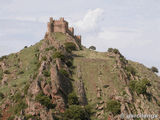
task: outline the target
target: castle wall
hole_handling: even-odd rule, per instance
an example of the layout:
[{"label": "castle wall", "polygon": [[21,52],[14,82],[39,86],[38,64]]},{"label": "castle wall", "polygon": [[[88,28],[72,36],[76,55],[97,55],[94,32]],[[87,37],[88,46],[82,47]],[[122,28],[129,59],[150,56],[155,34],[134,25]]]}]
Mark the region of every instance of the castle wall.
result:
[{"label": "castle wall", "polygon": [[67,33],[68,29],[68,23],[65,21],[54,21],[53,24],[54,28],[53,26],[53,31],[56,32],[58,32]]},{"label": "castle wall", "polygon": [[61,18],[58,20],[53,20],[52,16],[50,19],[50,22],[48,22],[48,33],[57,32],[61,32],[65,34],[67,33],[68,34],[75,38],[78,43],[81,44],[81,36],[78,36],[74,35],[74,28],[72,27],[69,28],[68,26],[68,22],[63,19],[65,18]]}]

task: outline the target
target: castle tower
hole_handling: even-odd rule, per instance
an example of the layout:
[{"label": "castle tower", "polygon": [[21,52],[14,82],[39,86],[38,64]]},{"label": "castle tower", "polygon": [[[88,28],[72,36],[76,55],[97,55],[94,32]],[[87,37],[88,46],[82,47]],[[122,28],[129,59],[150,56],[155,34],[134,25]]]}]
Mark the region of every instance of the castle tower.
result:
[{"label": "castle tower", "polygon": [[53,18],[51,16],[50,21],[49,23],[48,21],[48,24],[47,28],[48,28],[47,32],[50,33],[54,32],[53,29]]},{"label": "castle tower", "polygon": [[74,28],[73,27],[69,27],[69,31],[72,32],[70,33],[74,35]]}]

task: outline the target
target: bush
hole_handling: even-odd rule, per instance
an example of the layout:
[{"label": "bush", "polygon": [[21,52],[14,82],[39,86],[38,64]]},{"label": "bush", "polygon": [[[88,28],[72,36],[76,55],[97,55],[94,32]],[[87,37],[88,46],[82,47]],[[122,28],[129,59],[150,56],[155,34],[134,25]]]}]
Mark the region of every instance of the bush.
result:
[{"label": "bush", "polygon": [[28,92],[29,87],[30,87],[29,83],[27,83],[24,88],[24,94],[26,95]]},{"label": "bush", "polygon": [[49,109],[53,109],[55,106],[56,105],[52,104],[51,99],[47,96],[45,96],[42,92],[40,93],[36,96],[35,100],[39,102],[43,105],[47,107]]},{"label": "bush", "polygon": [[66,59],[65,58],[65,56],[60,52],[56,52],[53,54],[53,58],[60,58],[62,60]]},{"label": "bush", "polygon": [[46,61],[47,59],[46,55],[45,57],[44,55],[42,58],[43,61]]},{"label": "bush", "polygon": [[28,48],[26,45],[24,48]]},{"label": "bush", "polygon": [[90,110],[85,108],[84,106],[84,108],[78,105],[72,105],[67,109],[66,110],[64,113],[64,115],[63,119],[66,120],[90,120],[90,114],[91,116]]},{"label": "bush", "polygon": [[115,48],[114,49],[112,48],[108,48],[108,52],[112,52],[116,54],[120,54],[119,50]]},{"label": "bush", "polygon": [[70,52],[74,50],[76,50],[76,45],[72,42],[68,42],[64,44],[65,46],[66,51]]},{"label": "bush", "polygon": [[5,97],[3,93],[1,91],[0,93],[0,100],[4,98]]},{"label": "bush", "polygon": [[3,78],[3,72],[4,71],[0,70],[0,80],[4,79]]},{"label": "bush", "polygon": [[20,92],[18,92],[13,96],[13,100],[16,102],[17,102],[21,101],[23,97],[22,97]]},{"label": "bush", "polygon": [[14,116],[10,116],[7,120],[14,120]]},{"label": "bush", "polygon": [[26,115],[25,116],[25,120],[41,120],[36,116],[34,116],[30,114]]},{"label": "bush", "polygon": [[5,59],[7,59],[7,56],[3,56],[0,58],[0,62],[1,61]]},{"label": "bush", "polygon": [[20,71],[18,74],[18,75],[23,74],[24,74],[24,71]]},{"label": "bush", "polygon": [[78,98],[75,92],[73,92],[69,94],[68,97],[68,104],[71,105],[78,105],[79,103]]},{"label": "bush", "polygon": [[61,75],[66,76],[64,77],[69,77],[69,76],[68,72],[64,69],[60,69],[59,71]]},{"label": "bush", "polygon": [[130,65],[129,64],[126,68],[127,71],[133,75],[137,74],[136,73],[136,72],[135,68]]},{"label": "bush", "polygon": [[45,77],[50,77],[50,72],[46,70],[45,71],[44,69],[43,74]]},{"label": "bush", "polygon": [[108,48],[108,52],[113,52],[113,48]]},{"label": "bush", "polygon": [[66,62],[66,64],[68,67],[72,67],[73,66],[73,62],[70,60]]},{"label": "bush", "polygon": [[27,104],[23,101],[22,100],[18,102],[14,108],[14,113],[17,114],[22,110],[27,108]]},{"label": "bush", "polygon": [[117,101],[113,100],[109,100],[107,103],[107,109],[106,107],[107,111],[113,112],[111,113],[114,115],[120,114],[121,110],[121,108],[120,110],[121,104]]},{"label": "bush", "polygon": [[157,68],[153,66],[151,69],[152,72],[158,73],[159,72]]},{"label": "bush", "polygon": [[89,49],[92,50],[96,50],[96,47],[94,46],[90,46]]},{"label": "bush", "polygon": [[144,79],[140,81],[136,81],[134,80],[130,81],[129,86],[129,88],[133,91],[134,91],[138,94],[146,94],[147,86],[151,86],[150,82],[146,79]]},{"label": "bush", "polygon": [[45,51],[53,50],[57,50],[52,46],[50,47],[45,49]]},{"label": "bush", "polygon": [[9,70],[5,70],[4,73],[6,74],[10,74],[10,71]]}]

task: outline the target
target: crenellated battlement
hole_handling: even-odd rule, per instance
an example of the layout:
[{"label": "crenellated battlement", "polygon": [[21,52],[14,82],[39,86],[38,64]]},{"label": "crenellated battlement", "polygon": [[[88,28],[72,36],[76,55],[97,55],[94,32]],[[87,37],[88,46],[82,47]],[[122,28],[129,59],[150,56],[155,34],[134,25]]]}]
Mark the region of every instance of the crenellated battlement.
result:
[{"label": "crenellated battlement", "polygon": [[81,36],[75,36],[74,33],[74,28],[72,27],[67,27],[69,26],[67,20],[66,22],[62,16],[59,20],[55,20],[51,17],[50,16],[50,21],[48,23],[48,28],[47,33],[60,32],[65,33],[63,34],[68,34],[74,37],[75,39],[76,37],[76,39],[80,44],[81,42]]}]

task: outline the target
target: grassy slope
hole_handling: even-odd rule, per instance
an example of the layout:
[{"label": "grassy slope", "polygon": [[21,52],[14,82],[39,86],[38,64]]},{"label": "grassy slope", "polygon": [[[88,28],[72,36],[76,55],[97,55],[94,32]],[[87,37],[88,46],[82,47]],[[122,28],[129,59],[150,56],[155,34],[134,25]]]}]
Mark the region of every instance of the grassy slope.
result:
[{"label": "grassy slope", "polygon": [[40,42],[35,45],[27,48],[25,48],[18,53],[16,54],[10,54],[5,61],[5,62],[8,66],[7,65],[7,70],[11,73],[6,75],[8,78],[8,85],[0,85],[0,92],[5,93],[3,94],[8,94],[8,92],[12,89],[17,89],[22,90],[27,81],[28,83],[30,78],[37,70],[37,67],[38,61],[35,55],[35,54],[39,52],[37,50],[41,43],[42,42]]},{"label": "grassy slope", "polygon": [[[79,57],[75,57],[74,60],[74,66],[76,66],[76,69],[79,65],[81,68],[82,74],[82,78],[85,84],[87,95],[88,98],[93,100],[93,104],[97,99],[96,95],[96,91],[97,87],[102,89],[103,92],[102,99],[105,100],[109,97],[107,93],[113,93],[114,90],[120,91],[123,87],[123,84],[122,86],[118,76],[117,71],[114,71],[113,68],[115,64],[115,59],[113,58],[107,57],[107,55],[106,53],[102,53],[86,49],[83,51],[77,51],[73,53],[80,56]],[[77,76],[75,73],[74,76],[73,76],[75,80],[78,80]],[[107,85],[111,86],[109,88],[105,88],[102,86]],[[77,70],[78,69],[74,70],[77,71]]]}]

